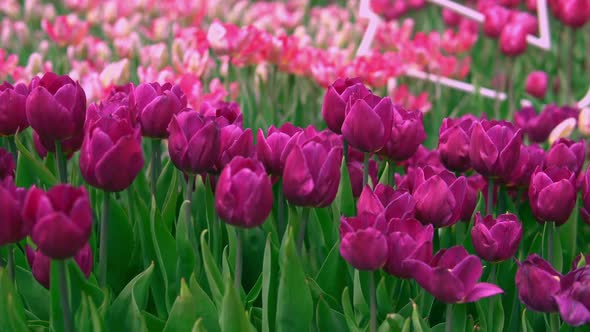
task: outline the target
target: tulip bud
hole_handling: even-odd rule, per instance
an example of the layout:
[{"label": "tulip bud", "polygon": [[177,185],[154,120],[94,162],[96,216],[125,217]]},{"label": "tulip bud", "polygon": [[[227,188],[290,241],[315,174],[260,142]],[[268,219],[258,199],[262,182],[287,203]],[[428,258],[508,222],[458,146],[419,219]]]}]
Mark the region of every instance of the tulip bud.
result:
[{"label": "tulip bud", "polygon": [[261,128],[259,129],[257,137],[257,158],[263,162],[268,172],[273,175],[280,176],[283,174],[284,164],[286,159],[287,145],[295,134],[302,131],[301,129],[294,126],[290,123],[286,123],[278,129],[272,125],[268,130],[266,139]]},{"label": "tulip bud", "polygon": [[20,83],[14,86],[7,82],[0,85],[0,136],[11,136],[26,129],[29,125],[26,115],[26,102],[29,91],[26,85],[22,83]]},{"label": "tulip bud", "polygon": [[583,178],[582,185],[582,200],[583,206],[580,210],[583,220],[588,224],[590,224],[590,165],[586,171]]},{"label": "tulip bud", "polygon": [[341,128],[345,118],[345,111],[346,107],[349,102],[354,103],[357,99],[361,99],[370,94],[370,91],[364,86],[359,78],[348,78],[344,79],[338,79],[327,89],[322,106],[322,115],[329,129],[338,134],[341,134]]},{"label": "tulip bud", "polygon": [[24,222],[21,213],[26,193],[26,190],[22,188],[16,188],[11,177],[8,177],[0,181],[0,246],[7,244],[18,242],[27,236],[30,230],[30,225]]},{"label": "tulip bud", "polygon": [[432,258],[432,243],[434,231],[432,225],[422,225],[418,220],[411,218],[406,219],[391,219],[388,226],[387,239],[389,252],[386,264],[384,268],[387,273],[402,278],[412,278],[412,272],[405,263],[409,258],[429,264]]},{"label": "tulip bud", "polygon": [[55,141],[60,141],[64,145],[64,141],[69,139],[80,138],[80,143],[83,136],[83,132],[86,110],[86,97],[84,92],[79,83],[75,82],[68,76],[59,76],[50,72],[44,75],[41,79],[34,80],[31,84],[32,92],[27,96],[26,107],[27,118],[31,126],[39,136],[44,147],[50,151],[54,151],[55,147],[54,145]]},{"label": "tulip bud", "polygon": [[542,71],[535,71],[530,73],[527,77],[525,85],[525,89],[527,93],[539,99],[545,98],[547,90],[549,78],[546,72]]},{"label": "tulip bud", "polygon": [[204,173],[212,169],[220,154],[221,139],[218,125],[212,118],[206,118],[197,112],[189,109],[172,117],[168,127],[169,134],[168,149],[171,160],[177,168],[188,174]]},{"label": "tulip bud", "polygon": [[443,21],[447,26],[452,27],[457,27],[461,21],[463,17],[459,14],[449,9],[443,7],[442,12],[442,17]]},{"label": "tulip bud", "polygon": [[215,198],[215,207],[218,214],[224,221],[235,226],[247,228],[257,227],[264,223],[271,211],[273,203],[273,197],[271,181],[265,170],[263,164],[256,160],[251,158],[244,158],[239,156],[230,161],[223,170],[216,185]]},{"label": "tulip bud", "polygon": [[564,138],[559,138],[552,146],[546,156],[546,167],[548,168],[553,166],[558,167],[565,167],[575,174],[578,174],[581,170],[585,160],[585,147],[584,142],[578,142]]},{"label": "tulip bud", "polygon": [[248,158],[253,157],[255,152],[253,142],[253,136],[252,131],[249,127],[245,130],[235,125],[228,125],[220,129],[220,153],[215,165],[217,171],[221,171],[234,157],[239,156]]},{"label": "tulip bud", "polygon": [[393,110],[393,125],[390,136],[383,147],[378,153],[390,159],[398,161],[406,160],[416,153],[417,149],[426,139],[422,118],[422,112],[418,111],[408,111],[400,106],[396,106]]},{"label": "tulip bud", "polygon": [[338,146],[333,146],[328,142],[317,137],[301,145],[294,145],[286,160],[283,175],[283,188],[285,196],[291,203],[301,206],[314,207],[324,207],[332,203],[336,196],[340,181],[341,174],[340,170],[342,161],[342,148]]},{"label": "tulip bud", "polygon": [[482,264],[477,256],[471,255],[461,246],[456,246],[448,249],[442,249],[435,255],[429,263],[413,259],[408,259],[405,264],[418,284],[440,301],[446,303],[465,303],[474,302],[482,298],[489,297],[504,292],[498,286],[487,283],[477,283],[482,273]]},{"label": "tulip bud", "polygon": [[570,272],[561,279],[561,290],[553,296],[559,311],[560,315],[565,322],[572,326],[579,326],[590,323],[590,299],[587,297],[590,292],[590,266],[587,265]]},{"label": "tulip bud", "polygon": [[528,194],[531,210],[539,222],[554,222],[559,226],[565,223],[568,219],[575,205],[576,197],[576,191],[572,182],[575,175],[569,169],[563,168],[551,167],[543,171],[539,168],[536,169],[531,178]]},{"label": "tulip bud", "polygon": [[374,191],[367,185],[364,187],[357,203],[357,208],[358,214],[369,213],[377,215],[383,214],[386,221],[393,219],[402,219],[413,218],[415,213],[415,201],[412,196],[406,190],[396,190],[389,186],[378,183]]},{"label": "tulip bud", "polygon": [[243,115],[241,112],[239,105],[235,102],[229,102],[219,101],[213,104],[208,102],[204,102],[201,106],[200,113],[206,117],[214,117],[220,128],[231,124],[239,127],[243,127]]},{"label": "tulip bud", "polygon": [[590,2],[587,0],[559,0],[560,12],[561,14],[559,18],[564,24],[575,29],[583,27],[590,19]]},{"label": "tulip bud", "polygon": [[40,189],[33,187],[29,190],[24,201],[23,212],[24,221],[32,225],[31,237],[43,254],[53,259],[66,259],[74,256],[88,241],[92,228],[92,213],[87,192],[83,187],[76,188],[66,184],[60,184],[45,192]]},{"label": "tulip bud", "polygon": [[478,211],[475,217],[475,222],[471,232],[473,246],[477,255],[486,260],[492,262],[497,262],[506,260],[514,256],[518,248],[523,232],[522,224],[518,220],[516,216],[512,214],[503,214],[494,219],[492,215],[487,215],[484,219]]},{"label": "tulip bud", "polygon": [[529,146],[521,145],[520,157],[513,171],[505,180],[512,185],[524,187],[528,187],[530,182],[531,176],[534,171],[537,167],[543,168],[545,164],[545,152],[539,145],[531,145]]},{"label": "tulip bud", "polygon": [[487,8],[484,12],[484,17],[483,30],[486,35],[492,38],[496,38],[500,37],[503,29],[509,21],[510,17],[510,11],[503,7],[498,5],[494,5]]},{"label": "tulip bud", "polygon": [[469,156],[469,147],[472,128],[473,123],[477,121],[476,118],[470,115],[467,115],[459,119],[445,118],[443,121],[439,130],[439,142],[438,149],[442,163],[450,170],[458,172],[463,172],[471,168]]},{"label": "tulip bud", "polygon": [[342,134],[344,138],[350,145],[364,152],[375,152],[381,149],[386,144],[390,137],[392,129],[394,108],[390,97],[381,98],[371,94],[364,98],[348,104],[345,112],[346,116],[342,125]]},{"label": "tulip bud", "polygon": [[548,313],[558,311],[557,306],[553,297],[560,289],[560,281],[563,276],[552,267],[548,262],[544,260],[536,254],[532,254],[524,261],[518,263],[518,268],[516,274],[515,281],[520,301],[525,304],[528,309],[540,312]]},{"label": "tulip bud", "polygon": [[340,253],[343,258],[356,269],[361,270],[376,270],[381,268],[387,262],[388,249],[387,240],[385,234],[387,226],[382,216],[377,216],[368,213],[349,218],[342,217],[340,227],[340,236],[341,240],[340,247]]},{"label": "tulip bud", "polygon": [[167,127],[173,115],[176,114],[186,107],[187,103],[187,97],[178,85],[172,85],[169,83],[162,85],[155,83],[144,83],[139,85],[134,91],[137,104],[139,121],[140,122],[143,136],[155,138],[167,138],[168,134]]},{"label": "tulip bud", "polygon": [[16,168],[12,154],[10,153],[6,150],[2,148],[0,148],[0,181],[8,177],[14,177],[15,173],[15,166]]},{"label": "tulip bud", "polygon": [[515,114],[515,122],[516,126],[522,129],[533,142],[538,143],[544,143],[548,138],[554,128],[559,124],[568,118],[575,117],[577,118],[578,114],[576,109],[567,107],[558,107],[554,105],[549,105],[544,108],[542,112],[538,115],[533,107],[525,107],[523,108]]},{"label": "tulip bud", "polygon": [[516,129],[511,123],[504,121],[491,121],[483,120],[473,125],[470,146],[470,160],[474,169],[481,174],[487,177],[500,177],[510,173],[514,168],[518,161],[520,154],[520,146],[522,142],[522,133],[520,129]]},{"label": "tulip bud", "polygon": [[526,37],[528,33],[526,25],[514,22],[510,23],[503,27],[499,40],[500,44],[500,48],[504,55],[509,56],[517,56],[523,54],[527,48],[527,44]]},{"label": "tulip bud", "polygon": [[[35,250],[28,246],[26,248],[26,254],[27,260],[31,268],[31,271],[35,279],[43,286],[48,289],[50,288],[50,272],[51,258],[43,254],[39,249]],[[89,277],[93,266],[93,257],[91,249],[89,245],[85,244],[74,257],[74,260],[87,279]]]}]

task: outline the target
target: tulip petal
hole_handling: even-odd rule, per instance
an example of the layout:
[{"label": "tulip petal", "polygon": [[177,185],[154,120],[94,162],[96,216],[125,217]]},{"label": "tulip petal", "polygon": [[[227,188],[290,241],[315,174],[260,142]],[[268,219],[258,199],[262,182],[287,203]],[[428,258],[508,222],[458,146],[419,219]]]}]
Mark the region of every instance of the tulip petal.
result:
[{"label": "tulip petal", "polygon": [[73,135],[75,129],[72,120],[71,114],[68,110],[55,100],[54,96],[50,94],[47,90],[41,87],[36,87],[27,99],[26,110],[31,127],[42,136],[50,140],[59,140],[67,138]]},{"label": "tulip petal", "polygon": [[473,164],[473,167],[479,172],[485,175],[492,171],[494,166],[498,159],[499,153],[495,145],[484,130],[483,126],[479,123],[475,123],[472,131],[470,149],[470,159]]},{"label": "tulip petal", "polygon": [[493,284],[483,282],[481,283],[477,283],[463,299],[462,303],[474,302],[482,298],[489,297],[495,295],[500,294],[504,292],[501,288]]},{"label": "tulip petal", "polygon": [[140,140],[136,139],[133,134],[120,138],[113,147],[103,157],[96,165],[96,177],[102,188],[107,191],[116,192],[123,190],[129,187],[144,165],[144,160]]},{"label": "tulip petal", "polygon": [[315,188],[315,184],[305,158],[299,146],[294,146],[286,160],[283,181],[283,188],[285,196],[287,199],[297,204],[306,202],[305,198],[312,193]]},{"label": "tulip petal", "polygon": [[364,100],[358,100],[350,107],[350,111],[347,113],[342,126],[342,134],[350,145],[365,152],[375,152],[382,148],[385,143],[385,129],[382,120]]},{"label": "tulip petal", "polygon": [[458,279],[462,281],[464,288],[467,292],[472,288],[473,288],[481,276],[482,272],[482,265],[478,257],[471,255],[469,255],[453,268],[452,272]]},{"label": "tulip petal", "polygon": [[565,294],[559,294],[554,296],[554,298],[558,306],[560,315],[564,321],[568,324],[572,326],[579,326],[585,324],[590,323],[590,312],[586,306],[582,303],[570,297]]}]

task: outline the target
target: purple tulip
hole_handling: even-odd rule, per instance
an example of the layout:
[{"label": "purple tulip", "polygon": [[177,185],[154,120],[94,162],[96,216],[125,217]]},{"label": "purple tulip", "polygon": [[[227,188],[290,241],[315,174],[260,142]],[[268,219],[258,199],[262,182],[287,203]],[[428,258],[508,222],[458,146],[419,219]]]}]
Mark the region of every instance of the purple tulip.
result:
[{"label": "purple tulip", "polygon": [[584,221],[588,224],[590,224],[590,165],[586,171],[583,178],[582,187],[582,199],[583,207],[580,208],[581,215]]},{"label": "purple tulip", "polygon": [[231,102],[219,101],[213,104],[206,102],[202,103],[199,112],[206,117],[213,117],[219,126],[219,127],[223,127],[231,124],[236,126],[243,127],[243,113],[242,115],[239,105],[235,102]]},{"label": "purple tulip", "polygon": [[547,105],[539,115],[533,107],[525,107],[523,108],[515,114],[515,122],[516,126],[522,129],[533,142],[538,143],[542,143],[547,140],[552,130],[560,123],[568,118],[572,117],[578,119],[578,109],[567,107],[558,107],[555,105]]},{"label": "purple tulip", "polygon": [[259,129],[257,137],[257,147],[256,145],[258,159],[262,161],[269,173],[276,176],[281,176],[283,173],[284,165],[286,158],[287,149],[286,148],[292,137],[297,133],[302,131],[301,129],[296,127],[290,123],[286,123],[279,128],[272,126],[268,129],[267,136],[265,139],[262,129]]},{"label": "purple tulip", "polygon": [[585,160],[585,149],[584,142],[578,142],[564,138],[561,138],[556,141],[546,155],[546,167],[548,168],[553,166],[558,167],[566,167],[575,174],[578,174],[582,168]]},{"label": "purple tulip", "polygon": [[545,222],[555,222],[558,226],[564,224],[569,217],[575,205],[576,199],[576,191],[572,182],[574,174],[568,168],[562,168],[552,167],[543,171],[539,168],[536,169],[531,178],[528,194],[531,209],[538,221]]},{"label": "purple tulip", "polygon": [[344,138],[351,146],[364,152],[375,152],[383,148],[389,139],[392,131],[394,107],[390,97],[381,98],[371,94],[364,98],[348,104],[346,108],[346,115],[342,127],[342,134]]},{"label": "purple tulip", "polygon": [[450,170],[457,172],[463,172],[469,170],[471,166],[469,155],[470,140],[473,123],[478,120],[472,115],[467,115],[458,119],[446,118],[443,121],[439,130],[439,142],[438,149],[442,163]]},{"label": "purple tulip", "polygon": [[329,87],[325,95],[322,107],[322,115],[329,129],[335,133],[341,134],[341,128],[345,118],[345,113],[346,107],[349,102],[354,103],[357,99],[361,99],[370,94],[370,91],[364,86],[359,78],[347,78],[345,79],[338,79]]},{"label": "purple tulip", "polygon": [[475,217],[475,222],[471,232],[473,246],[478,256],[490,262],[497,262],[506,260],[514,256],[518,248],[523,232],[522,224],[518,220],[516,216],[512,214],[503,214],[494,219],[492,215],[487,215],[484,219],[478,211]]},{"label": "purple tulip", "polygon": [[385,221],[382,216],[377,216],[367,213],[354,217],[347,218],[342,216],[340,227],[340,236],[341,240],[340,247],[340,253],[343,258],[355,268],[359,270],[377,270],[384,266],[387,260],[388,250],[388,246],[385,233],[387,226]]},{"label": "purple tulip", "polygon": [[481,120],[483,121],[474,123],[472,131],[471,138],[469,158],[474,169],[481,174],[487,177],[500,177],[512,172],[518,161],[520,154],[520,148],[522,141],[522,134],[520,129],[516,129],[511,123],[504,121],[495,121]]},{"label": "purple tulip", "polygon": [[587,265],[570,272],[561,279],[561,290],[553,296],[558,308],[560,314],[563,320],[568,324],[572,326],[578,326],[590,323],[590,266]]},{"label": "purple tulip", "polygon": [[155,83],[142,83],[136,88],[134,92],[138,110],[138,116],[143,136],[155,138],[167,138],[168,134],[167,127],[173,115],[178,113],[185,108],[187,104],[187,100],[186,96],[179,86],[168,83],[162,85]]},{"label": "purple tulip", "polygon": [[234,157],[241,156],[247,158],[254,157],[255,152],[253,142],[253,136],[252,131],[249,127],[245,130],[236,125],[228,125],[220,129],[220,152],[215,165],[217,171],[220,172]]},{"label": "purple tulip", "polygon": [[26,114],[26,102],[29,91],[26,85],[22,83],[17,84],[14,86],[7,82],[0,85],[0,136],[11,136],[26,129],[29,125]]},{"label": "purple tulip", "polygon": [[[35,250],[28,246],[26,248],[26,254],[27,260],[31,268],[31,271],[35,279],[43,286],[48,289],[50,288],[50,270],[51,258],[43,254],[39,249]],[[87,279],[89,277],[93,266],[93,257],[90,245],[86,244],[74,255],[74,260]]]},{"label": "purple tulip", "polygon": [[426,140],[426,134],[424,129],[422,117],[422,112],[418,110],[413,111],[409,111],[400,106],[395,106],[393,114],[393,124],[390,136],[383,147],[378,153],[392,160],[400,161],[408,159],[415,154],[419,146]]},{"label": "purple tulip", "polygon": [[[135,103],[134,95],[133,93],[127,94],[121,91],[122,92],[111,93],[107,99],[99,103],[94,103],[89,106],[86,114],[85,129],[87,132],[94,124],[102,119],[107,118],[122,121],[128,121],[134,128],[137,124],[137,111]],[[133,89],[131,82],[131,86],[130,89]]]},{"label": "purple tulip", "polygon": [[357,203],[357,210],[359,214],[365,213],[369,213],[377,215],[382,214],[384,215],[386,221],[393,219],[400,219],[413,218],[415,213],[415,201],[411,194],[404,190],[396,190],[389,186],[378,183],[373,191],[368,185],[364,187]]},{"label": "purple tulip", "polygon": [[273,195],[271,182],[261,162],[255,159],[249,158],[245,158],[238,156],[231,161],[223,170],[216,185],[215,198],[215,207],[217,212],[221,219],[230,224],[241,227],[248,228],[256,227],[264,223],[271,211],[273,203]]},{"label": "purple tulip", "polygon": [[536,254],[531,254],[525,261],[518,263],[518,269],[516,273],[515,281],[519,299],[523,303],[531,310],[548,313],[557,311],[557,306],[553,297],[560,289],[560,281],[563,276],[554,269],[551,265]]},{"label": "purple tulip", "polygon": [[23,208],[23,216],[26,222],[32,225],[31,237],[43,254],[53,259],[64,259],[72,257],[86,244],[90,236],[92,228],[92,213],[87,192],[83,187],[76,188],[66,184],[60,184],[45,192],[40,189],[33,187],[28,191]]},{"label": "purple tulip", "polygon": [[477,256],[471,255],[461,246],[457,246],[447,249],[442,249],[435,255],[429,264],[419,260],[409,259],[405,262],[407,267],[418,284],[440,301],[446,303],[467,303],[476,301],[482,298],[489,297],[504,292],[498,286],[487,283],[477,283],[482,273],[482,264]]},{"label": "purple tulip", "polygon": [[412,278],[412,270],[407,266],[406,261],[410,259],[421,261],[427,264],[431,261],[433,247],[432,243],[434,231],[432,225],[422,225],[418,220],[411,218],[405,219],[393,219],[389,220],[387,236],[388,246],[389,251],[387,261],[384,270],[390,274],[402,278]]},{"label": "purple tulip", "polygon": [[190,174],[205,173],[212,169],[218,159],[220,154],[221,142],[220,130],[217,123],[212,118],[206,118],[197,112],[188,109],[173,116],[168,127],[169,134],[168,147],[170,158],[176,167],[186,173]]},{"label": "purple tulip", "polygon": [[2,180],[8,177],[14,177],[15,173],[15,167],[16,167],[12,154],[10,153],[6,150],[2,148],[0,148],[0,180]]},{"label": "purple tulip", "polygon": [[545,151],[539,145],[531,145],[529,146],[521,145],[521,150],[519,159],[514,169],[509,176],[505,179],[510,185],[524,187],[528,187],[530,183],[531,175],[537,167],[543,168],[545,164]]},{"label": "purple tulip", "polygon": [[[71,139],[81,144],[83,133],[86,111],[86,97],[84,91],[79,83],[75,82],[68,76],[59,76],[50,72],[44,75],[41,79],[34,79],[31,85],[32,90],[27,98],[26,105],[26,110],[27,118],[31,126],[39,136],[44,148],[50,151],[55,151],[55,141],[61,141],[62,145],[66,145],[64,141]],[[79,148],[81,145],[74,144],[70,144],[70,148]],[[62,149],[66,153],[66,149]]]},{"label": "purple tulip", "polygon": [[0,181],[0,246],[11,243],[15,243],[26,237],[30,231],[30,225],[24,222],[22,217],[21,212],[26,194],[26,190],[22,188],[16,188],[11,177],[8,177]]},{"label": "purple tulip", "polygon": [[[97,120],[88,128],[80,153],[80,167],[81,173],[86,182],[95,187],[110,192],[119,192],[129,187],[144,166],[144,161],[141,143],[141,133],[139,128],[133,128],[130,122],[126,119],[119,120],[114,117],[105,117]],[[90,108],[100,106],[94,105]]]},{"label": "purple tulip", "polygon": [[316,207],[324,207],[332,203],[336,196],[340,181],[341,174],[340,170],[342,161],[342,148],[339,146],[334,146],[328,141],[319,136],[301,145],[294,145],[286,160],[283,176],[283,188],[285,197],[292,203],[299,206]]},{"label": "purple tulip", "polygon": [[426,148],[421,144],[418,149],[414,155],[410,158],[404,162],[406,170],[407,171],[414,168],[422,167],[426,167],[428,166],[434,169],[441,171],[445,169],[445,166],[441,162],[440,154],[438,149],[430,150]]},{"label": "purple tulip", "polygon": [[[353,195],[356,199],[360,196],[363,189],[364,161],[364,154],[361,152],[351,147],[349,147],[348,159],[347,164],[347,169],[349,173],[350,179]],[[373,183],[378,183],[378,166],[376,161],[370,158],[369,163],[369,177]]]}]

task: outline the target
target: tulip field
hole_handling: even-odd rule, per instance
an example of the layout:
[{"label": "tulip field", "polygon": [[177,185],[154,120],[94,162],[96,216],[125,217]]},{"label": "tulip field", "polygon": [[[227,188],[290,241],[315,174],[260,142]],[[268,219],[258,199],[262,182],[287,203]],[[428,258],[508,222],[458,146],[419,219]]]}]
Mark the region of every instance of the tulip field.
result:
[{"label": "tulip field", "polygon": [[239,332],[363,332],[590,331],[590,0],[268,0],[0,0],[0,332],[42,331]]}]

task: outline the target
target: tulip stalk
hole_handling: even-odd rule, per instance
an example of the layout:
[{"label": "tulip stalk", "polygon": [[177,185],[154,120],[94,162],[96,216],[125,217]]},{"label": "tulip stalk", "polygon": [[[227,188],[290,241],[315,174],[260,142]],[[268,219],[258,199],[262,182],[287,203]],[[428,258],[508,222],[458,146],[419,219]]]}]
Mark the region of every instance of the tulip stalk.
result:
[{"label": "tulip stalk", "polygon": [[569,37],[567,41],[567,51],[568,51],[566,63],[566,83],[564,86],[564,90],[565,100],[566,104],[573,101],[572,90],[573,65],[574,58],[575,36],[575,29],[569,29],[567,36]]},{"label": "tulip stalk", "polygon": [[302,252],[304,242],[306,227],[307,224],[309,220],[311,209],[309,208],[304,207],[302,208],[301,219],[300,227],[299,229],[297,241],[297,249],[300,255]]},{"label": "tulip stalk", "polygon": [[102,204],[102,212],[100,230],[100,238],[99,261],[99,285],[102,287],[106,287],[107,283],[107,261],[108,253],[107,248],[108,244],[108,219],[110,199],[110,193],[104,190],[104,196]]},{"label": "tulip stalk", "polygon": [[14,282],[15,278],[15,272],[14,253],[14,245],[10,243],[7,247],[8,253],[7,262],[7,266],[9,277],[12,282]]},{"label": "tulip stalk", "polygon": [[448,303],[446,306],[446,311],[445,320],[446,318],[445,325],[445,332],[452,332],[452,328],[453,310],[453,305],[452,303]]},{"label": "tulip stalk", "polygon": [[279,180],[278,189],[278,233],[281,238],[284,233],[285,229],[284,209],[285,205],[284,193],[283,190],[282,179]]},{"label": "tulip stalk", "polygon": [[371,270],[369,273],[369,281],[370,303],[370,331],[372,332],[376,332],[377,330],[377,323],[376,296],[376,292],[374,276],[374,271]]},{"label": "tulip stalk", "polygon": [[18,161],[18,152],[15,141],[15,137],[16,133],[14,136],[11,136],[7,137],[8,144],[10,153],[12,154],[15,163],[19,162]]},{"label": "tulip stalk", "polygon": [[195,236],[194,226],[192,220],[192,210],[190,207],[192,204],[192,194],[195,182],[195,176],[190,174],[189,173],[185,189],[185,201],[189,201],[189,209],[186,209],[185,213],[185,217],[189,240],[193,248],[196,252],[198,249],[198,245]]},{"label": "tulip stalk", "polygon": [[367,152],[366,151],[364,158],[363,177],[363,187],[367,185],[368,184],[369,174],[369,168],[370,154]]},{"label": "tulip stalk", "polygon": [[488,180],[487,196],[486,207],[486,214],[492,214],[493,207],[494,193],[494,182],[491,176]]},{"label": "tulip stalk", "polygon": [[235,268],[235,273],[234,284],[236,291],[240,292],[242,271],[243,259],[243,231],[236,226],[236,241],[237,249],[236,247]]},{"label": "tulip stalk", "polygon": [[64,332],[74,332],[74,326],[71,311],[69,297],[69,291],[68,286],[67,275],[66,260],[56,260],[55,263],[57,264],[59,276],[60,302],[61,302],[62,311],[64,322]]},{"label": "tulip stalk", "polygon": [[55,152],[56,164],[59,180],[59,181],[63,183],[67,183],[67,167],[65,157],[62,151],[62,145],[60,141],[56,141],[55,144]]},{"label": "tulip stalk", "polygon": [[157,183],[158,175],[160,171],[160,164],[161,160],[160,156],[161,152],[161,143],[159,139],[152,139],[151,144],[152,149],[151,160],[151,184],[152,194],[155,198],[157,191]]}]

